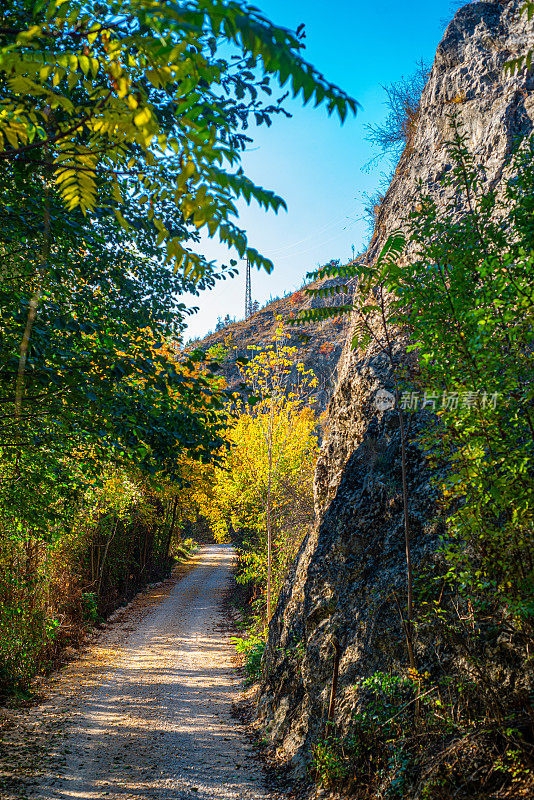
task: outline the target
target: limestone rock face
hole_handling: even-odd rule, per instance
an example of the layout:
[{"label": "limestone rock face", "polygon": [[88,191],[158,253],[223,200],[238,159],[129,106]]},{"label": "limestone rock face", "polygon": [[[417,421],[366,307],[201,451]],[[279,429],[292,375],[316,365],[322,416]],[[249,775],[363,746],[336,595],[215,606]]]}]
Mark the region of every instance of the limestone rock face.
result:
[{"label": "limestone rock face", "polygon": [[[374,235],[367,254],[369,261],[376,258],[389,235],[401,226],[403,219],[417,201],[419,186],[438,201],[445,198],[447,190],[439,181],[451,167],[446,145],[451,140],[450,115],[455,114],[468,138],[470,151],[479,165],[484,166],[488,187],[497,188],[502,180],[506,162],[517,139],[532,131],[534,116],[534,71],[513,76],[504,73],[504,63],[534,47],[534,25],[518,13],[523,4],[518,0],[505,0],[501,2],[479,2],[466,5],[456,14],[439,46],[428,82],[422,94],[419,121],[412,140],[402,156],[380,209]],[[316,479],[316,497],[319,512],[329,504],[341,479],[344,465],[361,438],[362,413],[354,391],[360,392],[361,356],[351,352],[349,335],[338,369],[338,385],[330,407],[330,434],[319,461]]]},{"label": "limestone rock face", "polygon": [[[404,598],[406,578],[397,413],[376,408],[376,391],[393,388],[386,358],[375,348],[353,353],[350,334],[339,364],[337,385],[329,409],[330,426],[323,444],[315,479],[317,523],[304,542],[284,587],[271,625],[265,661],[266,675],[259,701],[259,720],[280,754],[303,775],[310,760],[310,745],[324,725],[333,670],[335,639],[341,648],[335,722],[344,730],[358,701],[354,686],[359,678],[406,663],[405,645],[394,595]],[[505,164],[517,138],[532,131],[534,116],[533,74],[524,71],[513,76],[504,73],[504,63],[534,47],[534,26],[518,13],[523,3],[518,0],[472,3],[459,10],[445,32],[423,93],[417,127],[400,161],[378,215],[376,229],[366,258],[376,259],[388,235],[397,228],[417,200],[418,184],[440,203],[448,190],[439,181],[451,167],[446,145],[451,136],[449,114],[456,113],[477,162],[484,167],[487,185],[497,189],[505,176]],[[411,446],[408,477],[414,564],[429,562],[435,553],[442,523],[436,513],[437,498],[421,455]],[[425,423],[423,412],[412,417],[413,430]],[[398,334],[395,347],[403,349],[403,336]]]}]

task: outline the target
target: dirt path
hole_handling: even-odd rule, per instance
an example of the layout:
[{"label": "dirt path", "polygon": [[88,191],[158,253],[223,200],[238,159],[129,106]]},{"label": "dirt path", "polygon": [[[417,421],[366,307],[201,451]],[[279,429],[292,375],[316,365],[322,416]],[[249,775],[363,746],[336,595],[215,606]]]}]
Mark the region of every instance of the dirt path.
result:
[{"label": "dirt path", "polygon": [[[50,739],[50,749],[36,786],[27,790],[29,798],[41,800],[86,800],[114,798],[123,800],[272,800],[283,795],[274,795],[264,788],[262,769],[241,727],[231,716],[231,704],[240,699],[241,681],[232,668],[232,651],[219,603],[230,575],[232,551],[227,545],[202,547],[195,566],[184,578],[152,591],[142,613],[136,617],[136,604],[81,658],[59,674],[54,689],[56,696],[40,713],[48,716],[61,731]],[[62,715],[58,713],[57,702],[63,703]],[[73,687],[69,697],[65,686]]]}]

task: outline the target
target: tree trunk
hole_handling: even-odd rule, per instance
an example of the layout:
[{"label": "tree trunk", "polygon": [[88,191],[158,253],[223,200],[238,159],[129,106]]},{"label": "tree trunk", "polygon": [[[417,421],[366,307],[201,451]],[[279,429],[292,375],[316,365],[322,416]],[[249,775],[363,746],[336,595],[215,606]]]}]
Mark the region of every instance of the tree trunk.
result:
[{"label": "tree trunk", "polygon": [[406,461],[406,437],[403,414],[400,405],[399,391],[396,388],[396,399],[400,429],[401,447],[401,465],[403,496],[404,518],[405,546],[405,550],[407,577],[407,612],[406,619],[404,624],[408,654],[411,669],[415,671],[416,666],[413,643],[413,575],[411,559],[410,532],[408,510],[407,470]]},{"label": "tree trunk", "polygon": [[20,421],[22,412],[25,378],[25,370],[31,334],[37,314],[37,309],[42,296],[44,278],[47,271],[50,256],[51,234],[50,202],[48,184],[48,168],[45,172],[45,183],[43,217],[43,232],[40,256],[40,266],[37,276],[37,285],[30,300],[26,324],[19,350],[19,361],[15,388],[14,411],[16,420]]},{"label": "tree trunk", "polygon": [[267,626],[270,622],[272,613],[271,604],[271,585],[272,563],[272,539],[271,516],[272,471],[272,448],[273,426],[273,402],[271,397],[271,403],[269,423],[268,442],[268,478],[267,501]]},{"label": "tree trunk", "polygon": [[178,496],[176,496],[173,505],[172,514],[172,518],[170,527],[165,546],[164,553],[165,559],[169,558],[170,549],[172,541],[172,538],[174,531],[178,502]]},{"label": "tree trunk", "polygon": [[341,651],[340,645],[336,637],[333,642],[334,650],[334,661],[332,681],[327,721],[327,733],[330,727],[333,723],[335,708],[335,703],[337,691],[339,672],[339,666]]},{"label": "tree trunk", "polygon": [[114,528],[112,534],[108,537],[100,565],[99,575],[96,593],[97,600],[100,596],[101,586],[103,577],[103,573],[109,547],[115,536],[117,529],[119,521],[119,517],[116,517],[115,527]]}]

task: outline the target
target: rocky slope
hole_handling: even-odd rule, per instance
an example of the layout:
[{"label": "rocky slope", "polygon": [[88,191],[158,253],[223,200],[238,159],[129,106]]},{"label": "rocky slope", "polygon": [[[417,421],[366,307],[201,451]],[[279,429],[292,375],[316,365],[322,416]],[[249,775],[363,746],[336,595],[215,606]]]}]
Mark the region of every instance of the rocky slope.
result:
[{"label": "rocky slope", "polygon": [[[324,410],[331,398],[335,382],[336,369],[350,328],[350,320],[346,317],[331,318],[317,325],[308,325],[292,327],[288,324],[290,319],[306,309],[351,303],[352,291],[349,280],[345,292],[326,297],[313,297],[305,292],[304,288],[292,294],[270,302],[247,319],[229,324],[193,345],[205,351],[211,350],[217,358],[222,358],[218,353],[225,352],[226,363],[221,359],[223,373],[231,389],[237,388],[242,379],[235,361],[236,357],[252,357],[255,347],[261,348],[271,344],[278,326],[283,323],[287,336],[286,344],[296,348],[296,360],[305,364],[307,369],[312,369],[319,381],[317,400],[320,411]],[[322,279],[309,284],[305,288],[327,288],[340,283],[337,279]]]},{"label": "rocky slope", "polygon": [[[363,698],[356,688],[360,680],[378,671],[406,673],[407,659],[396,599],[405,597],[406,570],[403,538],[398,425],[396,412],[376,410],[375,397],[379,388],[392,389],[388,366],[383,355],[371,346],[365,353],[351,351],[349,338],[338,368],[338,381],[329,409],[330,424],[318,462],[315,485],[317,524],[305,540],[286,583],[270,627],[265,663],[266,676],[259,700],[259,721],[279,756],[305,776],[311,760],[312,746],[324,730],[337,648],[339,655],[339,678],[334,721],[338,731],[346,731]],[[533,76],[525,71],[512,77],[503,73],[504,62],[534,46],[533,25],[518,13],[523,3],[513,0],[471,3],[458,11],[439,45],[429,80],[423,92],[417,126],[405,150],[379,212],[367,259],[375,260],[385,240],[417,201],[418,183],[439,202],[448,190],[439,181],[450,167],[446,144],[450,137],[448,113],[454,111],[463,127],[476,160],[485,167],[487,185],[498,186],[515,138],[532,131],[534,116]],[[408,459],[409,516],[413,532],[413,558],[416,569],[431,568],[443,523],[437,511],[437,498],[421,455],[412,444]],[[455,655],[421,636],[417,663],[432,670],[440,658],[451,659]],[[413,432],[424,423],[424,414],[413,415]],[[395,346],[402,352],[403,340],[399,334]]]}]

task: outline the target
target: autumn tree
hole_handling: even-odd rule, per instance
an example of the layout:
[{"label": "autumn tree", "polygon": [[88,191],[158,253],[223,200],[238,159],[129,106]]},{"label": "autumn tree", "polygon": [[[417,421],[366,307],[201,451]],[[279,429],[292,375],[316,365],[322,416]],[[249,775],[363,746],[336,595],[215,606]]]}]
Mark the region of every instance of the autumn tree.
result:
[{"label": "autumn tree", "polygon": [[213,503],[208,512],[215,534],[219,539],[234,538],[239,545],[244,578],[265,585],[267,622],[272,614],[272,606],[284,574],[313,515],[311,479],[317,454],[318,430],[312,402],[317,381],[313,373],[297,360],[297,349],[286,344],[287,334],[280,325],[270,346],[253,348],[254,355],[241,371],[243,382],[254,394],[247,400],[237,398],[235,408],[235,422],[228,432],[229,449],[216,476]]}]

